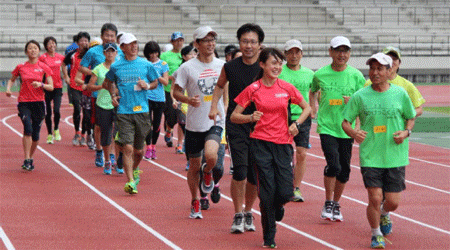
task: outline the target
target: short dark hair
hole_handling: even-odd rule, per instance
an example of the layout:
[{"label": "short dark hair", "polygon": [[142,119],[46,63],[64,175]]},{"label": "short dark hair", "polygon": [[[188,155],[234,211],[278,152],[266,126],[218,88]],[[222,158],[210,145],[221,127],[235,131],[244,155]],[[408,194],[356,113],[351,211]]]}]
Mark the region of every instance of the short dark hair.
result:
[{"label": "short dark hair", "polygon": [[38,46],[39,50],[41,50],[41,48],[39,42],[38,42],[35,40],[31,40],[27,42],[25,46],[24,52],[25,52],[26,54],[28,45],[32,43]]},{"label": "short dark hair", "polygon": [[84,37],[85,38],[87,38],[90,42],[90,37],[89,33],[85,32],[80,32],[77,34],[77,38],[76,42],[79,42],[80,39]]},{"label": "short dark hair", "polygon": [[[271,56],[275,57],[277,59],[286,60],[284,53],[282,53],[279,49],[271,47],[267,47],[260,52],[259,58],[259,62],[261,62],[266,63],[266,62],[269,58]],[[259,73],[255,79],[255,81],[261,79],[264,73],[265,72],[261,69]]]},{"label": "short dark hair", "polygon": [[224,50],[225,55],[226,55],[232,52],[238,48],[234,45],[232,44],[230,44],[226,46]]},{"label": "short dark hair", "polygon": [[77,42],[78,40],[78,35],[74,35],[73,38],[72,36],[73,42]]},{"label": "short dark hair", "polygon": [[50,41],[53,41],[56,45],[57,43],[56,38],[52,37],[54,36],[48,36],[50,37],[46,37],[44,40],[43,45],[44,43],[44,47],[47,51],[48,50],[47,46]]},{"label": "short dark hair", "polygon": [[154,41],[150,41],[146,43],[144,49],[144,55],[149,61],[150,55],[151,54],[156,52],[157,54],[158,52],[158,58],[160,57],[161,51],[160,46]]},{"label": "short dark hair", "polygon": [[118,30],[116,26],[114,24],[110,23],[107,23],[103,24],[103,25],[101,29],[101,35],[103,35],[103,34],[106,30],[110,30],[115,32],[115,36],[117,36]]},{"label": "short dark hair", "polygon": [[237,39],[240,40],[241,36],[246,33],[251,32],[253,32],[257,33],[259,43],[262,43],[264,40],[265,36],[264,32],[260,26],[256,24],[252,23],[247,23],[243,25],[237,30]]}]

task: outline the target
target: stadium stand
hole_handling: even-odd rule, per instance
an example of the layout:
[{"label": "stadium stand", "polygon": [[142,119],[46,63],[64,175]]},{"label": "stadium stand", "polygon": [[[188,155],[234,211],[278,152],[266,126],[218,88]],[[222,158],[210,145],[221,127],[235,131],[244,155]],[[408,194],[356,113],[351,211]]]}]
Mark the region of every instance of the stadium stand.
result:
[{"label": "stadium stand", "polygon": [[[121,1],[117,0],[82,0],[75,2],[67,0],[18,0],[14,1],[0,0],[0,57],[5,58],[23,57],[23,44],[30,39],[43,40],[45,36],[54,35],[58,41],[58,46],[61,50],[72,42],[72,36],[81,30],[87,31],[93,36],[99,36],[100,26],[106,22],[114,22],[121,31],[133,32],[140,41],[154,40],[160,43],[167,43],[170,34],[175,30],[182,31],[190,41],[195,26],[209,25],[219,32],[218,49],[221,53],[224,46],[230,43],[236,43],[235,33],[238,26],[246,22],[254,22],[260,24],[266,32],[265,45],[281,47],[285,41],[294,38],[302,40],[305,48],[305,57],[324,58],[328,57],[327,47],[331,38],[337,35],[346,35],[353,43],[353,55],[357,57],[365,57],[389,45],[398,46],[406,57],[428,57],[434,60],[450,56],[450,8],[447,0],[436,1],[422,0],[409,0],[405,1],[391,0],[358,0],[354,1],[344,0],[276,0],[272,1],[262,0],[142,0]],[[438,79],[448,80],[448,71],[439,70],[435,74],[444,75]],[[442,63],[436,62],[436,68],[441,67]]]}]

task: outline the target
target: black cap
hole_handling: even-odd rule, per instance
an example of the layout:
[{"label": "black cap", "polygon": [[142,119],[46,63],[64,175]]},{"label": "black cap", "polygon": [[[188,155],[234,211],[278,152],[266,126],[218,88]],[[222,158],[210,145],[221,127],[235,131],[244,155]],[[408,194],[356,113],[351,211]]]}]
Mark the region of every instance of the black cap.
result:
[{"label": "black cap", "polygon": [[230,44],[231,45],[227,45],[224,50],[225,54],[226,55],[237,49],[238,48],[234,45]]}]

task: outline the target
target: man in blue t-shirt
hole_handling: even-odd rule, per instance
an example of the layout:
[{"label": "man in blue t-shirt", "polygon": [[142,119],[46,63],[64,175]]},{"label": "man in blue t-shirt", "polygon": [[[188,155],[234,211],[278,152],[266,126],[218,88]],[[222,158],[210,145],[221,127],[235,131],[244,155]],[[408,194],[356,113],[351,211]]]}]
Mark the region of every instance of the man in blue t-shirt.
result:
[{"label": "man in blue t-shirt", "polygon": [[157,88],[159,75],[151,63],[143,58],[138,57],[138,43],[136,37],[130,33],[124,33],[120,39],[120,46],[124,53],[122,60],[115,62],[106,75],[103,87],[109,90],[111,95],[113,104],[117,109],[118,138],[117,141],[122,147],[123,159],[123,164],[128,180],[124,188],[125,192],[136,195],[137,191],[136,185],[141,181],[139,176],[140,172],[138,165],[143,157],[143,150],[145,138],[151,127],[149,115],[149,110],[147,98],[148,90]]},{"label": "man in blue t-shirt", "polygon": [[[105,58],[102,45],[97,45],[88,50],[80,63],[80,66],[78,71],[85,75],[85,82],[88,83],[92,74],[92,70],[98,65],[104,62]],[[101,37],[103,44],[112,43],[116,43],[116,37],[118,32],[117,28],[114,24],[110,23],[105,23],[101,29]],[[103,152],[100,141],[100,128],[95,121],[94,126],[94,139],[96,147],[96,154],[95,165],[99,167],[103,167],[104,163],[104,159]],[[116,62],[120,60],[123,56],[123,52],[118,48],[118,53],[115,59]],[[92,107],[91,109],[93,114],[92,115],[95,119],[95,101],[91,101]],[[93,98],[97,98],[97,91],[94,91],[91,96]],[[115,158],[113,154],[110,155],[113,165],[115,165],[114,160]]]}]

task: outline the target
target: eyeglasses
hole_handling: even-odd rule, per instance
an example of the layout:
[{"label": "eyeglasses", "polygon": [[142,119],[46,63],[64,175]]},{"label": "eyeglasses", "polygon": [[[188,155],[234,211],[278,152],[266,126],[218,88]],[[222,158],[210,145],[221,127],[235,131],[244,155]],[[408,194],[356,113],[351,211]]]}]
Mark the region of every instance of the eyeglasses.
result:
[{"label": "eyeglasses", "polygon": [[344,49],[332,49],[337,53],[346,53],[350,51],[351,50],[346,48]]},{"label": "eyeglasses", "polygon": [[246,45],[251,44],[251,45],[255,45],[258,44],[258,41],[254,40],[241,40],[240,42]]},{"label": "eyeglasses", "polygon": [[216,38],[212,38],[214,39],[204,39],[200,40],[201,42],[206,43],[212,43],[216,42]]}]

